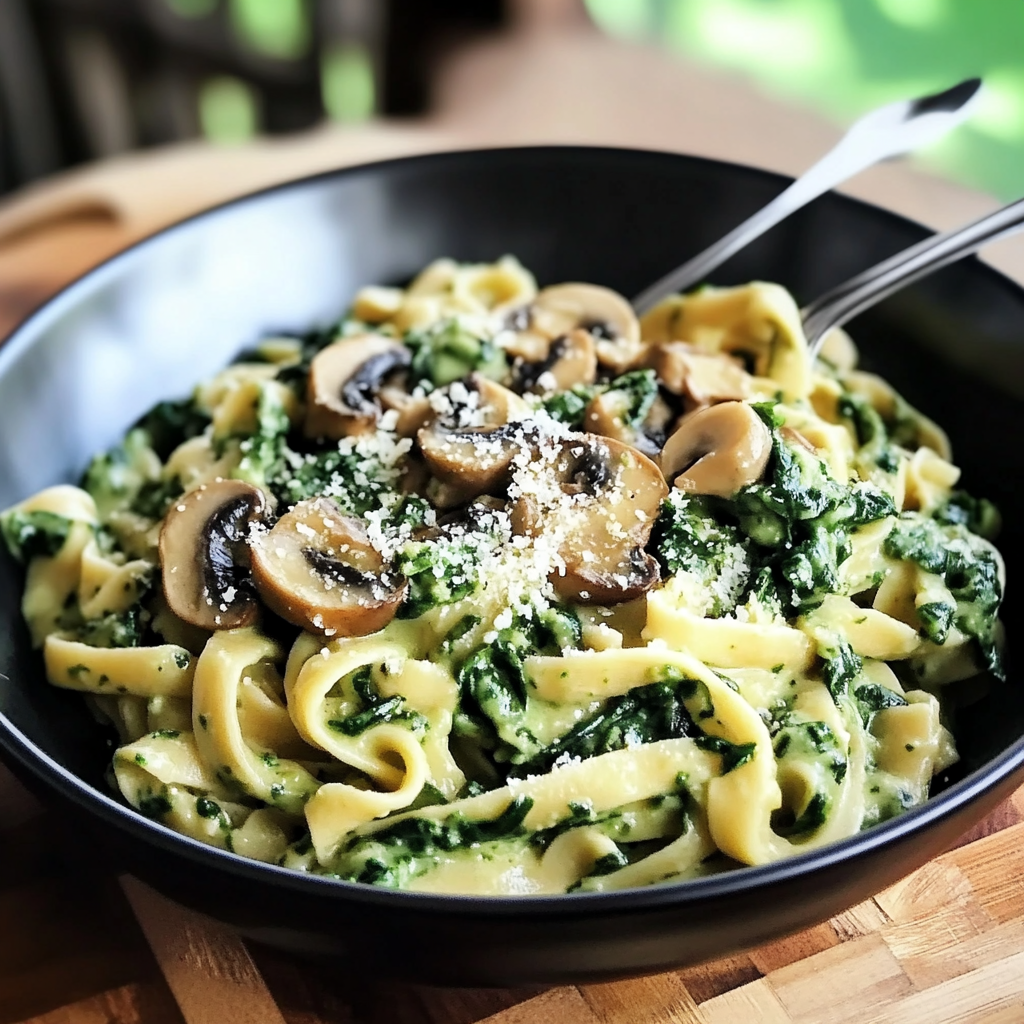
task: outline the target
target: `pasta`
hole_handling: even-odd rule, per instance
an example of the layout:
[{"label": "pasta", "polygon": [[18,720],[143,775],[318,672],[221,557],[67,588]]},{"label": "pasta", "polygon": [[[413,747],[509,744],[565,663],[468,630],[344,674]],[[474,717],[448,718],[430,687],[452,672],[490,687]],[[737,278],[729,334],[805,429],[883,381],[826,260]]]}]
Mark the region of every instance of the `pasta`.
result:
[{"label": "pasta", "polygon": [[341,324],[305,336],[268,338],[185,400],[161,403],[88,468],[80,486],[56,485],[2,513],[3,538],[27,568],[22,612],[52,685],[82,692],[96,716],[118,732],[111,779],[130,806],[184,835],[246,857],[345,880],[425,891],[506,895],[618,890],[775,861],[843,838],[920,804],[958,757],[950,727],[956,704],[1002,676],[999,607],[1005,582],[994,507],[961,491],[946,435],[877,376],[858,370],[854,343],[837,330],[812,366],[794,300],[781,286],[759,282],[671,297],[639,321],[620,295],[592,284],[537,287],[529,271],[508,256],[484,266],[437,260],[406,288],[364,287]]}]

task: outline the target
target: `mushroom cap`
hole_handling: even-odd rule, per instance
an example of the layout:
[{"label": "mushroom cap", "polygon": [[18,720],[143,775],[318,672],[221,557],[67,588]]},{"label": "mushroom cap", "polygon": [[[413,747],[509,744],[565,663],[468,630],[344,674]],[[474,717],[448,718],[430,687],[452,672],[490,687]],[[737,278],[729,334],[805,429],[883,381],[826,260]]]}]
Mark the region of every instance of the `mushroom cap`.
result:
[{"label": "mushroom cap", "polygon": [[629,302],[619,293],[601,286],[584,283],[567,283],[546,288],[539,292],[532,305],[531,326],[553,338],[566,334],[576,328],[582,328],[594,336],[596,356],[599,362],[617,373],[623,372],[636,362],[643,350],[639,321]]},{"label": "mushroom cap", "polygon": [[556,338],[546,345],[546,354],[536,361],[524,361],[518,364],[515,375],[515,385],[520,391],[540,394],[569,389],[576,385],[591,385],[597,377],[596,339],[587,330],[576,328],[566,335]]},{"label": "mushroom cap", "polygon": [[407,347],[392,339],[376,334],[361,334],[341,339],[324,348],[311,361],[307,383],[307,407],[304,431],[308,437],[322,437],[337,440],[350,435],[368,432],[374,429],[381,411],[377,395],[387,374],[410,365],[411,354]]},{"label": "mushroom cap", "polygon": [[660,568],[656,559],[637,546],[625,553],[625,557],[613,566],[605,565],[597,568],[584,563],[567,564],[565,575],[552,577],[552,582],[560,596],[580,604],[615,605],[636,599],[660,582]]},{"label": "mushroom cap", "polygon": [[228,629],[251,625],[257,618],[259,606],[253,591],[249,571],[247,541],[251,524],[263,517],[266,507],[264,495],[259,489],[244,481],[219,478],[186,494],[172,505],[162,524],[158,541],[164,597],[171,611],[182,620],[204,630]]},{"label": "mushroom cap", "polygon": [[631,600],[653,586],[659,578],[657,563],[642,552],[668,489],[656,464],[634,448],[612,439],[586,434],[559,442],[554,456],[546,465],[562,497],[553,503],[548,495],[522,494],[509,512],[514,532],[535,537],[553,531],[563,536],[557,551],[564,568],[552,572],[550,579],[557,593],[578,603],[611,604]]},{"label": "mushroom cap", "polygon": [[661,384],[673,393],[686,396],[696,407],[728,400],[742,400],[750,397],[753,392],[751,377],[735,359],[726,354],[709,354],[698,351],[686,342],[663,342],[652,346],[647,358],[648,365],[654,369]]},{"label": "mushroom cap", "polygon": [[434,414],[427,396],[420,394],[413,395],[400,386],[386,385],[379,390],[379,399],[383,408],[396,411],[397,417],[394,429],[396,434],[401,437],[412,437],[425,425],[429,422]]},{"label": "mushroom cap", "polygon": [[472,374],[467,380],[456,384],[477,397],[475,407],[471,410],[470,425],[455,426],[462,413],[456,409],[450,417],[438,418],[418,432],[417,439],[424,458],[434,476],[443,483],[455,488],[468,499],[485,492],[501,484],[507,476],[513,457],[526,444],[527,429],[517,421],[530,410],[525,402],[512,391],[478,374]]},{"label": "mushroom cap", "polygon": [[634,344],[640,341],[640,324],[627,299],[611,289],[589,283],[567,283],[548,287],[539,292],[532,304],[532,324],[553,338],[567,334],[575,328],[583,328],[599,339],[615,341],[619,338]]},{"label": "mushroom cap", "polygon": [[303,629],[328,636],[360,636],[379,631],[394,617],[409,587],[404,577],[388,572],[381,555],[371,544],[362,520],[345,514],[331,500],[321,497],[300,502],[270,529],[250,540],[253,580],[261,598],[278,615]]},{"label": "mushroom cap", "polygon": [[744,487],[757,481],[763,473],[772,449],[772,435],[754,409],[746,402],[730,401],[700,409],[682,418],[678,428],[666,442],[659,460],[666,480],[674,477],[674,486],[690,493],[730,497]]}]

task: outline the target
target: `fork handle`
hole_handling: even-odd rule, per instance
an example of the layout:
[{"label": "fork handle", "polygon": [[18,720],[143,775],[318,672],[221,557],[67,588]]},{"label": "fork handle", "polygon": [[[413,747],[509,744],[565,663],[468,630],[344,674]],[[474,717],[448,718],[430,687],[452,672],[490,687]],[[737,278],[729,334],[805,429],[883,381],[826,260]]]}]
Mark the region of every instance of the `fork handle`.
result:
[{"label": "fork handle", "polygon": [[945,266],[973,253],[988,242],[1010,235],[1024,228],[1024,198],[1006,206],[964,227],[934,235],[855,276],[824,294],[803,310],[804,330],[812,360],[816,356],[827,333],[900,289]]}]

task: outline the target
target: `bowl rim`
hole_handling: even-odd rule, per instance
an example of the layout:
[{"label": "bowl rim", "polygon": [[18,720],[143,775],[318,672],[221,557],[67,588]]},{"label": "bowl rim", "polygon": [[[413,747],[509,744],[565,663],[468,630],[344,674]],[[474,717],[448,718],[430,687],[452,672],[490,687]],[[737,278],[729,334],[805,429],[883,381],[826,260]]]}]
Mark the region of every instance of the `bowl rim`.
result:
[{"label": "bowl rim", "polygon": [[[439,912],[455,917],[494,916],[504,919],[557,917],[562,921],[597,913],[614,915],[701,905],[779,883],[790,883],[834,868],[853,855],[870,855],[914,832],[937,825],[1024,768],[1024,735],[925,804],[849,837],[767,864],[740,867],[706,877],[617,891],[519,896],[489,896],[412,892],[309,874],[247,858],[206,844],[168,828],[84,781],[53,759],[0,710],[0,753],[50,794],[79,808],[143,844],[155,845],[163,853],[255,883],[279,886],[296,894],[397,911]],[[788,176],[744,164],[681,153],[625,147],[573,145],[525,145],[448,150],[386,159],[323,171],[267,186],[188,215],[133,243],[76,277],[32,312],[0,344],[0,375],[47,327],[111,277],[140,250],[161,244],[165,238],[226,210],[284,192],[325,181],[469,161],[558,158],[647,160],[652,162],[701,164],[773,182],[780,191],[794,180]],[[898,226],[929,234],[931,229],[907,217],[833,190],[825,194]],[[1024,286],[972,255],[973,272],[985,275],[999,286],[1024,294]]]}]

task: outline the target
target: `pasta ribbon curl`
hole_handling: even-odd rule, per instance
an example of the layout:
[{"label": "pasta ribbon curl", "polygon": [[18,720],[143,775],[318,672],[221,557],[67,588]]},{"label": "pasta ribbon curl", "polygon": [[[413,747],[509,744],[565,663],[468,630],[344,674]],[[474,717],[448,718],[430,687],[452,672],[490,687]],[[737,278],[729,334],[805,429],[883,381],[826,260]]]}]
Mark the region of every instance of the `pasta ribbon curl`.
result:
[{"label": "pasta ribbon curl", "polygon": [[239,717],[239,694],[245,677],[253,671],[265,670],[265,663],[283,661],[284,653],[280,646],[251,627],[216,632],[207,643],[196,664],[193,685],[193,728],[199,753],[209,770],[227,787],[293,814],[301,814],[304,803],[321,784],[306,768],[294,761],[280,758],[273,751],[253,749],[246,740]]}]

